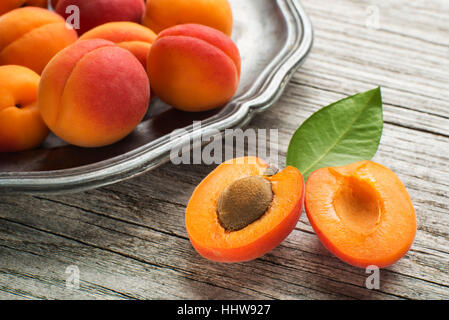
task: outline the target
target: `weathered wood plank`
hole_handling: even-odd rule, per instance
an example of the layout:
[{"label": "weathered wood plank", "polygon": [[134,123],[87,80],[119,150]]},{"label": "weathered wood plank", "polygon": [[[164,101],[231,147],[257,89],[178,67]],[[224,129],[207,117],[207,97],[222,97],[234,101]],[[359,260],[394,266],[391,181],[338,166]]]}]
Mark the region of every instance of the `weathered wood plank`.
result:
[{"label": "weathered wood plank", "polygon": [[[170,259],[171,255],[181,257],[192,251],[186,239],[182,216],[185,204],[194,187],[210,169],[203,166],[187,166],[183,169],[173,165],[167,165],[160,169],[127,182],[88,192],[81,195],[71,195],[47,197],[38,197],[42,200],[49,198],[53,203],[44,205],[55,211],[61,203],[61,208],[57,209],[58,215],[67,210],[84,210],[84,215],[93,212],[99,216],[81,227],[71,231],[67,236],[85,239],[86,235],[81,233],[101,219],[111,217],[117,220],[118,226],[123,222],[132,224],[131,228],[149,228],[153,231],[162,233],[166,236],[177,238],[175,244],[165,240],[160,242],[165,244],[159,251],[150,254],[150,258],[160,252],[164,254],[172,247],[179,247],[179,243],[187,243],[186,251],[173,253],[164,256],[171,265],[175,262]],[[438,191],[438,177],[447,174],[447,168],[443,171],[428,170],[426,166],[434,148],[441,149],[439,145],[424,144],[428,146],[420,151],[421,158],[414,158],[414,151],[412,147],[416,140],[409,138],[407,132],[413,132],[414,130],[387,126],[386,133],[378,157],[381,163],[383,148],[388,148],[383,160],[391,162],[391,150],[396,152],[399,144],[401,152],[410,152],[405,157],[395,160],[396,170],[409,188],[416,184],[418,189],[410,191],[418,213],[420,229],[414,246],[407,259],[394,266],[400,272],[405,271],[405,280],[393,272],[393,279],[399,277],[396,283],[407,283],[401,287],[414,288],[413,295],[398,295],[399,290],[395,287],[389,293],[403,297],[412,298],[427,297],[442,298],[447,290],[447,269],[445,263],[448,259],[448,243],[447,230],[449,230],[447,213],[444,209],[449,184],[443,183]],[[39,222],[43,219],[41,212],[44,202],[33,199],[19,204],[14,201],[10,204],[12,208],[21,207],[23,211],[39,215]],[[305,230],[310,233],[302,233],[298,241],[290,246],[297,252],[298,248],[308,248],[310,244],[304,244],[304,237],[309,237],[312,230],[303,216],[297,230]],[[329,254],[325,254],[311,269],[322,267],[329,259]],[[418,163],[421,173],[416,170],[410,171],[409,159],[413,159]],[[114,227],[106,220],[103,228],[123,232],[123,227]],[[125,243],[115,244],[116,248],[136,247],[128,239]],[[358,285],[363,286],[364,273],[357,269]],[[354,294],[354,287],[343,291],[357,297],[367,297],[359,292]],[[420,208],[432,209],[436,209],[429,215],[420,215]],[[351,283],[351,271],[339,280]],[[91,231],[90,237],[95,236],[91,241],[97,245],[97,231]],[[290,280],[298,277],[294,274],[279,271],[278,274],[287,274]],[[295,265],[310,265],[310,259],[292,264]],[[289,253],[279,259],[289,261],[293,254]],[[201,259],[193,254],[199,269],[202,264]],[[440,291],[433,286],[435,280],[442,284]],[[138,252],[141,259],[148,260],[147,253]],[[338,261],[334,258],[328,268],[332,269]],[[168,179],[172,179],[176,175],[176,184],[167,183]],[[57,225],[72,225],[64,219]],[[444,143],[445,139],[438,136],[433,142],[440,140]],[[405,261],[414,261],[414,264],[407,263],[399,267]],[[284,268],[291,268],[291,264],[285,263]],[[430,173],[434,177],[426,182]],[[35,217],[25,223],[33,223]],[[18,213],[8,219],[17,218]],[[56,217],[52,216],[49,220],[54,221]],[[430,138],[434,138],[432,134],[426,134]],[[341,283],[337,283],[341,293]],[[325,288],[329,288],[330,284],[326,283]],[[215,278],[214,273],[210,271],[211,276]],[[64,208],[67,204],[73,207]],[[52,211],[43,215],[49,216]],[[220,273],[217,278],[224,277]],[[189,192],[179,192],[185,189]],[[412,192],[417,192],[416,198]],[[433,200],[429,206],[429,199]],[[343,265],[342,268],[351,268]],[[415,279],[408,283],[410,279]],[[254,274],[253,270],[249,273]]]},{"label": "weathered wood plank", "polygon": [[[222,267],[218,264],[206,263],[193,252],[187,239],[170,236],[145,228],[122,223],[63,206],[43,203],[31,198],[19,207],[15,205],[9,207],[10,216],[0,218],[4,222],[15,223],[18,229],[35,224],[29,229],[41,232],[47,232],[59,237],[53,241],[46,240],[43,244],[52,246],[56,259],[70,253],[75,260],[69,263],[79,265],[82,270],[85,263],[78,257],[88,258],[97,249],[101,249],[101,254],[96,260],[106,264],[104,272],[115,273],[123,263],[132,267],[125,275],[132,276],[132,280],[118,283],[108,281],[105,275],[100,276],[101,281],[107,283],[109,289],[119,285],[124,285],[117,292],[126,293],[135,289],[140,293],[139,298],[154,298],[153,294],[162,292],[163,296],[176,298],[192,296],[192,291],[201,297],[206,298],[202,293],[209,294],[215,290],[219,290],[218,296],[226,297],[226,291],[233,291],[233,297],[259,298],[289,297],[288,293],[294,290],[297,297],[323,298],[327,293],[321,293],[317,290],[302,288],[300,284],[288,286],[274,278],[271,273],[264,274],[252,264],[240,266],[234,265],[231,270]],[[142,287],[133,287],[134,282],[143,281],[142,277],[147,281],[149,290],[145,291]],[[147,268],[151,267],[151,272],[141,273],[134,269],[142,263]],[[203,284],[200,288],[191,284],[182,286],[182,281],[188,281],[189,278],[194,278],[196,283]],[[108,255],[113,253],[121,257],[103,259],[101,255]],[[90,266],[96,268],[96,262],[87,261],[85,267]],[[68,251],[65,244],[65,240],[73,240]],[[18,247],[21,242],[9,240],[8,242]],[[204,286],[209,283],[214,288],[207,290]],[[77,249],[78,244],[84,244],[82,250]],[[157,274],[155,269],[163,270],[163,274]],[[228,271],[232,272],[233,277],[226,277]],[[26,247],[33,247],[34,243],[30,241]],[[46,249],[42,247],[38,249],[45,254]],[[40,203],[40,208],[34,209],[36,203]],[[246,282],[245,286],[240,286],[239,281]],[[33,270],[33,274],[40,274],[38,270]],[[269,291],[265,286],[271,282]],[[39,241],[34,244],[43,246]],[[174,279],[169,275],[175,274]],[[129,296],[137,296],[128,293]]]},{"label": "weathered wood plank", "polygon": [[409,1],[384,1],[374,3],[379,11],[379,29],[368,28],[366,24],[368,17],[367,9],[374,4],[370,1],[334,1],[325,5],[320,1],[302,1],[311,14],[315,29],[316,38],[313,50],[313,59],[308,60],[302,71],[308,74],[312,73],[319,76],[315,84],[319,85],[321,81],[328,79],[324,87],[336,89],[341,92],[350,85],[355,83],[362,84],[382,85],[385,89],[392,90],[393,94],[386,98],[386,103],[415,109],[419,111],[432,112],[438,115],[448,117],[447,101],[449,97],[449,76],[446,71],[449,66],[448,60],[449,56],[447,14],[449,7],[448,1],[434,1],[424,10],[423,2],[414,1],[417,7],[411,6]]},{"label": "weathered wood plank", "polygon": [[[307,282],[308,272],[301,270],[296,271],[293,278],[289,275],[283,279],[281,275],[286,276],[285,270],[275,263],[266,265],[263,259],[244,264],[222,265],[205,261],[197,256],[191,248],[187,239],[174,237],[141,227],[131,226],[93,215],[86,212],[79,218],[80,213],[61,205],[55,207],[50,211],[34,209],[36,200],[31,199],[17,211],[16,206],[11,206],[11,213],[21,226],[26,226],[30,223],[36,224],[30,229],[46,231],[56,235],[60,235],[63,239],[71,239],[76,242],[102,249],[102,254],[115,253],[125,258],[125,263],[144,262],[151,266],[157,266],[166,271],[163,277],[159,276],[152,281],[150,288],[153,292],[159,281],[174,283],[177,279],[170,279],[170,272],[178,273],[177,280],[190,276],[203,283],[212,283],[216,289],[223,288],[231,288],[238,293],[245,294],[247,298],[319,298],[337,296],[326,290],[327,284],[313,288]],[[359,291],[359,297],[383,297],[381,293],[367,291],[359,286],[354,289]],[[178,293],[180,287],[173,287],[171,292],[164,293],[169,297],[176,297],[189,293],[189,290]],[[65,214],[72,219],[76,215],[79,221],[61,221]],[[60,257],[61,239],[57,239],[57,250],[55,254]],[[132,269],[134,282],[141,277]],[[91,251],[86,248],[76,255],[84,257],[86,251]],[[113,265],[124,263],[118,258],[114,258]],[[209,295],[211,290],[197,290]],[[70,251],[76,252],[77,248],[72,245]],[[114,272],[118,267],[110,267],[110,272]],[[134,290],[127,280],[128,290]],[[12,217],[5,218],[1,220],[12,221]],[[23,211],[27,212],[26,216],[20,216]],[[326,283],[335,281],[323,279]],[[115,284],[108,283],[110,289]],[[33,216],[39,214],[39,219]],[[107,280],[102,277],[102,281],[107,282]],[[274,276],[278,274],[280,278]]]},{"label": "weathered wood plank", "polygon": [[[21,224],[36,223],[34,215],[38,215],[40,223],[36,228],[46,227],[64,236],[106,250],[111,250],[147,263],[161,265],[169,263],[171,268],[184,270],[186,262],[190,265],[188,270],[195,272],[195,277],[201,277],[206,273],[207,279],[212,278],[214,283],[219,284],[219,279],[225,278],[228,270],[233,276],[233,280],[251,284],[252,278],[255,274],[260,280],[260,274],[265,274],[258,268],[266,268],[263,264],[267,261],[273,264],[268,270],[267,275],[277,274],[282,279],[275,279],[285,287],[286,283],[281,282],[284,275],[288,285],[292,281],[298,285],[309,285],[306,277],[310,277],[309,273],[321,274],[327,277],[321,289],[329,291],[333,287],[341,291],[343,283],[350,286],[343,291],[350,297],[373,297],[371,292],[363,288],[364,274],[363,270],[349,267],[333,258],[329,260],[329,255],[319,244],[315,236],[307,232],[295,231],[282,246],[265,257],[245,266],[253,264],[257,266],[242,272],[242,266],[221,266],[218,275],[216,268],[210,268],[209,264],[193,253],[187,240],[181,236],[169,237],[165,232],[158,236],[153,226],[150,232],[146,231],[144,227],[133,225],[129,226],[121,221],[112,223],[105,217],[85,211],[72,213],[75,208],[67,208],[64,204],[53,207],[54,203],[48,204],[51,210],[45,213],[47,206],[32,198],[23,203],[11,205],[11,214],[7,219],[19,219]],[[391,294],[400,297],[444,297],[445,288],[422,280],[411,277],[402,277],[393,273],[393,278],[403,285],[399,288],[407,288],[414,287],[412,296],[403,293],[395,287],[390,289],[386,280],[381,290],[392,290]],[[315,287],[309,289],[306,296],[310,298],[314,289],[321,287],[314,283]],[[78,217],[75,227],[73,221],[60,221],[63,216],[65,220]],[[411,267],[408,262],[398,270],[407,270]],[[285,297],[301,297],[296,291],[294,296],[282,296]],[[21,212],[26,212],[26,216],[20,218]],[[280,265],[287,270],[277,270]],[[436,269],[431,274],[437,277]],[[279,295],[281,288],[275,287]],[[37,204],[40,204],[40,209],[35,209]],[[302,223],[307,224],[303,216]],[[318,253],[313,248],[319,247]],[[287,272],[291,268],[295,272]],[[298,259],[298,252],[302,252]],[[252,289],[257,292],[257,288]]]},{"label": "weathered wood plank", "polygon": [[[73,240],[66,236],[60,236],[53,230],[47,232],[34,227],[29,227],[24,224],[1,219],[0,229],[1,240],[0,245],[0,292],[6,292],[31,298],[70,299],[143,299],[147,298],[158,299],[169,297],[176,298],[202,298],[201,292],[221,294],[225,299],[230,297],[247,298],[246,295],[193,279],[189,279],[188,275],[180,275],[173,268],[142,262],[128,254],[125,249],[123,254],[114,253],[114,249],[94,247],[86,244],[88,240]],[[80,290],[66,288],[65,281],[67,277],[64,270],[71,265],[76,265],[80,270]]]}]

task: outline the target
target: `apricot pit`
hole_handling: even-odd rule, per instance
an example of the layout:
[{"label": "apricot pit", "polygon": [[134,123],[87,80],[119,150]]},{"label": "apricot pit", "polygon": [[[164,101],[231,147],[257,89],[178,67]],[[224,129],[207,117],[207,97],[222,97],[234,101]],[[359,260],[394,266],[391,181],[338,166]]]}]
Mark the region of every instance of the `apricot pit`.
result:
[{"label": "apricot pit", "polygon": [[38,88],[40,80],[40,76],[32,70],[22,66],[14,65],[8,65],[4,66],[0,66],[0,152],[17,152],[35,148],[41,144],[47,136],[49,131],[41,117],[38,106]]},{"label": "apricot pit", "polygon": [[264,215],[267,211],[273,199],[273,194],[270,181],[260,176],[252,176],[240,179],[227,186],[219,196],[217,212],[220,223],[226,231],[236,231],[244,228]]}]

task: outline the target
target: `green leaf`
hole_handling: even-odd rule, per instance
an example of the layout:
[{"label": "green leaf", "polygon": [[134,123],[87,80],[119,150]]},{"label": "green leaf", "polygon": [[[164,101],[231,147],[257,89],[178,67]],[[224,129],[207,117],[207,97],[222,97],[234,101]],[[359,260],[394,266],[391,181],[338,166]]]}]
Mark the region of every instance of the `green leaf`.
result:
[{"label": "green leaf", "polygon": [[382,100],[380,86],[378,88],[343,99],[319,110],[306,120],[295,133],[290,142],[287,153],[287,165],[293,166],[299,169],[305,179],[314,171],[322,167],[339,166],[348,164],[362,160],[371,160],[377,151],[381,136],[383,127]]}]

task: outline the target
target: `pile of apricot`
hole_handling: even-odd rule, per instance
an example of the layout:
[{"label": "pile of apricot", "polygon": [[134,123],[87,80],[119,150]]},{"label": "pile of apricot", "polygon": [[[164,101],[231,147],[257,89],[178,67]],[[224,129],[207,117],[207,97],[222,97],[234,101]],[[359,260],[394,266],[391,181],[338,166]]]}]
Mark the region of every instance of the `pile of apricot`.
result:
[{"label": "pile of apricot", "polygon": [[290,234],[297,224],[305,201],[305,209],[309,220],[318,237],[326,248],[342,260],[357,267],[365,267],[374,265],[380,268],[391,265],[405,255],[411,246],[416,232],[416,217],[410,197],[401,181],[392,171],[381,165],[370,161],[363,161],[340,167],[332,167],[319,169],[310,175],[305,186],[302,175],[296,168],[288,167],[273,175],[264,161],[254,157],[246,157],[227,161],[219,166],[202,181],[195,190],[186,208],[185,222],[190,241],[198,253],[208,259],[220,262],[239,262],[252,260],[265,254],[277,246]]},{"label": "pile of apricot", "polygon": [[117,142],[132,132],[146,114],[152,93],[175,108],[188,112],[205,111],[223,106],[232,98],[238,88],[241,62],[238,48],[230,38],[233,26],[232,12],[228,0],[203,1],[197,0],[51,0],[1,0],[0,8],[0,152],[16,152],[38,147],[50,131],[66,142],[81,147],[101,147]]}]

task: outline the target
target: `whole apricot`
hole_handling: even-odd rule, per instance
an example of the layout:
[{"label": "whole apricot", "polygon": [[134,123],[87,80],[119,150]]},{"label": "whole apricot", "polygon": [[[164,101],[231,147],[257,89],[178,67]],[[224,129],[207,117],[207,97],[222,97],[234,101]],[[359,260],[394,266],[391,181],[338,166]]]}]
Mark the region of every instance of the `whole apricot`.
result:
[{"label": "whole apricot", "polygon": [[54,55],[77,40],[77,33],[66,25],[65,20],[57,14],[46,9],[35,7],[25,7],[10,11],[0,17],[0,65],[12,64],[25,66],[40,74],[44,68]]},{"label": "whole apricot", "polygon": [[224,33],[229,36],[232,34],[233,22],[232,10],[228,0],[152,0],[147,2],[145,14],[143,20],[143,24],[158,33],[167,28],[180,24],[202,24],[216,29]]},{"label": "whole apricot", "polygon": [[111,41],[123,48],[128,50],[135,55],[146,69],[147,58],[152,44],[157,36],[153,31],[146,27],[133,22],[111,22],[99,26],[83,34],[80,38],[80,40],[93,39],[97,38]]},{"label": "whole apricot", "polygon": [[143,0],[59,0],[56,4],[55,11],[65,18],[66,18],[73,14],[72,12],[66,10],[68,6],[74,5],[79,8],[80,20],[80,27],[77,31],[79,35],[81,35],[93,28],[108,22],[121,21],[127,21],[139,23],[141,22],[145,8],[145,4]]},{"label": "whole apricot", "polygon": [[35,6],[39,7],[46,8],[48,4],[48,0],[4,0],[0,1],[0,15],[4,14],[14,9],[16,9],[25,6]]},{"label": "whole apricot", "polygon": [[83,147],[99,147],[108,145],[120,140],[132,132],[145,115],[149,104],[150,94],[150,86],[145,70],[137,59],[129,51],[119,47],[112,42],[100,39],[80,40],[59,53],[48,65],[43,72],[39,89],[39,107],[44,121],[53,132],[62,139],[71,144]]},{"label": "whole apricot", "polygon": [[12,152],[21,151],[34,148],[40,145],[49,132],[39,112],[37,99],[38,95],[38,87],[40,79],[39,75],[30,69],[20,66],[10,65],[0,66],[0,152]]},{"label": "whole apricot", "polygon": [[220,31],[206,26],[195,24],[186,24],[169,28],[160,33],[151,48],[147,62],[147,70],[153,90],[160,99],[180,110],[193,112],[210,110],[226,104],[234,95],[238,88],[240,77],[241,60],[238,48],[232,40]]}]

